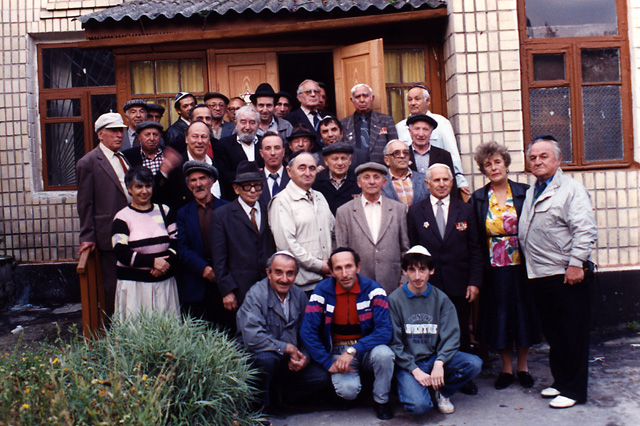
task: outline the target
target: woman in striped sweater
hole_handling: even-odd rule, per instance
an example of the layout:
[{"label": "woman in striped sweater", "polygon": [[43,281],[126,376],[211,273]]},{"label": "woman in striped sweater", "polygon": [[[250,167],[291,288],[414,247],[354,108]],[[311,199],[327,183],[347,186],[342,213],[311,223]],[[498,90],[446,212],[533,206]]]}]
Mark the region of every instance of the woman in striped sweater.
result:
[{"label": "woman in striped sweater", "polygon": [[175,221],[167,206],[151,203],[153,183],[153,174],[146,168],[140,166],[131,168],[125,175],[125,184],[133,201],[115,215],[112,231],[112,242],[117,259],[117,285],[115,303],[116,315],[121,321],[142,311],[166,311],[177,316],[179,315],[179,303],[176,283],[171,266],[176,264],[177,258],[175,249],[177,229]]}]

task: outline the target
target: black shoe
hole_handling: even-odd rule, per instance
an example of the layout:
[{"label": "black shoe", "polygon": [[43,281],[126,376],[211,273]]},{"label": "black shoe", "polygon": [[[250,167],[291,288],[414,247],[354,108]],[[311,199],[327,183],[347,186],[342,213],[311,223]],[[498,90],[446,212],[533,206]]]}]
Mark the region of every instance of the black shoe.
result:
[{"label": "black shoe", "polygon": [[383,404],[375,402],[374,403],[374,408],[377,418],[381,420],[387,420],[391,419],[395,416],[394,415],[393,411],[389,402]]},{"label": "black shoe", "polygon": [[507,388],[510,385],[514,382],[514,375],[510,373],[501,372],[498,377],[494,384],[495,389],[499,390]]},{"label": "black shoe", "polygon": [[460,388],[460,391],[465,394],[470,395],[477,395],[478,391],[478,389],[474,382],[471,380],[468,382]]},{"label": "black shoe", "polygon": [[530,373],[527,371],[518,371],[517,374],[518,380],[521,386],[527,388],[531,388],[534,384],[534,380]]}]

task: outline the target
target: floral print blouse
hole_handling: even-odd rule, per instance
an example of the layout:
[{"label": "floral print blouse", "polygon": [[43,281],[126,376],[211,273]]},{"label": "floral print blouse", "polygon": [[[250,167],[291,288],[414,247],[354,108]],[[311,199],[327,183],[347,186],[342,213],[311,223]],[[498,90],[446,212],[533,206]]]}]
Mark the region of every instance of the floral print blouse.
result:
[{"label": "floral print blouse", "polygon": [[507,198],[505,207],[500,206],[492,187],[489,190],[488,196],[489,200],[489,206],[485,223],[490,257],[491,266],[498,267],[517,265],[521,263],[519,251],[518,235],[518,219],[510,186],[507,191]]}]

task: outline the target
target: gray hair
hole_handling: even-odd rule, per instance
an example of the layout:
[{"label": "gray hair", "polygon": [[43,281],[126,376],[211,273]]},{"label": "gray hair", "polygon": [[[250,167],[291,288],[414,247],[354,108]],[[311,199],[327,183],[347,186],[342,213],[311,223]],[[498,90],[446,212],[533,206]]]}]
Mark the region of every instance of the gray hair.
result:
[{"label": "gray hair", "polygon": [[312,153],[305,151],[299,151],[299,153],[291,158],[287,164],[287,165],[289,168],[293,168],[296,159],[302,155],[306,155],[304,154],[311,156],[311,157],[317,165],[317,161],[313,155]]},{"label": "gray hair", "polygon": [[539,135],[535,139],[531,141],[527,148],[526,153],[526,157],[528,158],[530,153],[531,147],[535,144],[539,142],[544,141],[551,143],[557,160],[561,160],[561,149],[559,144],[553,136],[549,135]]},{"label": "gray hair", "polygon": [[415,86],[411,88],[407,92],[407,98],[408,96],[408,92],[414,88],[419,88],[422,90],[423,94],[423,99],[427,100],[430,99],[430,94],[429,90],[423,87],[419,86]]},{"label": "gray hair", "polygon": [[401,142],[406,146],[407,146],[402,140],[398,139],[393,139],[386,144],[383,150],[383,154],[385,155],[389,155],[389,148],[391,144],[397,142]]},{"label": "gray hair", "polygon": [[449,166],[445,164],[441,163],[435,163],[429,167],[425,173],[427,181],[431,181],[431,173],[433,168],[438,167],[445,167],[448,172],[449,178],[453,180],[453,174]]},{"label": "gray hair", "polygon": [[370,95],[373,95],[373,91],[371,87],[368,85],[364,83],[359,83],[357,84],[351,88],[351,89],[350,93],[352,98],[354,94],[358,87],[366,87],[369,91]]},{"label": "gray hair", "polygon": [[242,115],[248,114],[252,114],[256,117],[256,121],[260,120],[259,119],[259,114],[258,112],[252,104],[248,104],[239,108],[236,112],[236,122],[238,121],[238,117]]},{"label": "gray hair", "polygon": [[272,268],[273,260],[274,262],[275,258],[280,256],[283,257],[293,260],[295,264],[295,272],[297,276],[297,274],[299,270],[299,263],[297,259],[293,256],[293,254],[288,251],[278,251],[270,256],[266,262],[266,266],[267,270],[271,272]]},{"label": "gray hair", "polygon": [[296,94],[299,95],[303,93],[303,89],[302,89],[304,85],[311,82],[311,83],[315,83],[319,87],[318,83],[314,80],[310,79],[306,79],[300,83],[297,89],[297,90]]}]

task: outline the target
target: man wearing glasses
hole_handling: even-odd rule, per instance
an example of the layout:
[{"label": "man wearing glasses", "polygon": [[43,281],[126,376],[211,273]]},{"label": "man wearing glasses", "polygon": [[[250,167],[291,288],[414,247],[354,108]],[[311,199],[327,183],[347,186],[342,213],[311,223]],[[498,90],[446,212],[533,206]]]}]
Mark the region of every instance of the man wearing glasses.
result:
[{"label": "man wearing glasses", "polygon": [[386,197],[403,203],[408,207],[428,197],[429,193],[425,181],[425,173],[409,169],[411,156],[410,149],[400,140],[396,139],[389,142],[384,149],[384,160],[389,168],[389,172],[386,184],[381,193]]},{"label": "man wearing glasses", "polygon": [[[244,300],[245,296],[253,284],[266,277],[266,261],[276,250],[268,223],[267,206],[258,201],[265,185],[265,179],[256,163],[244,160],[238,166],[235,179],[232,183],[234,192],[239,196],[231,203],[215,211],[212,218],[212,224],[209,240],[211,247],[211,256],[218,288],[225,310],[235,313]],[[235,330],[235,322],[227,326]]]},{"label": "man wearing glasses", "polygon": [[293,111],[284,118],[294,127],[298,124],[303,124],[310,129],[314,129],[317,134],[316,141],[316,146],[313,151],[319,151],[321,148],[320,142],[322,138],[318,132],[318,124],[326,114],[319,110],[320,100],[320,88],[317,82],[313,80],[308,79],[299,84],[297,91],[297,98],[300,103],[300,108]]}]

